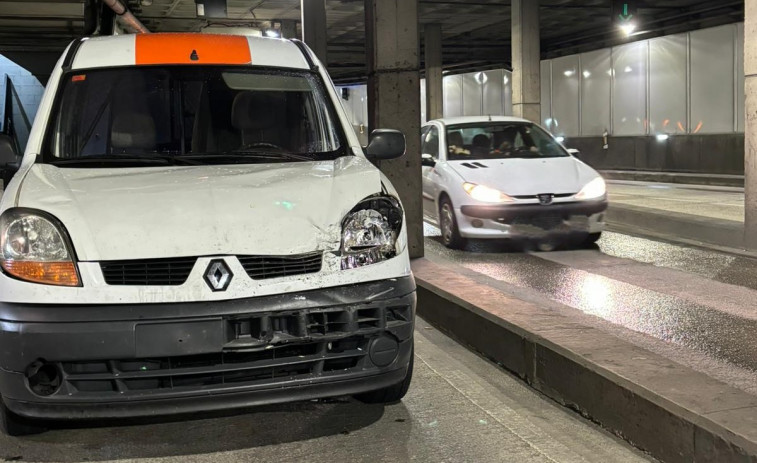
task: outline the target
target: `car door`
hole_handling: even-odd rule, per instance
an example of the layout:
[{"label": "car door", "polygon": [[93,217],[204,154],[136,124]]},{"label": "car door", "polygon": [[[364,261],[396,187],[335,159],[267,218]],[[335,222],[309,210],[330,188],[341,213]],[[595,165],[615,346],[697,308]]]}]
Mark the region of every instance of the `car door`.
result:
[{"label": "car door", "polygon": [[438,211],[436,203],[436,199],[438,195],[439,187],[438,182],[439,178],[436,169],[435,163],[439,162],[440,142],[440,131],[438,125],[432,124],[423,129],[422,135],[421,152],[424,158],[422,168],[423,207],[424,215],[431,222],[436,223]]}]

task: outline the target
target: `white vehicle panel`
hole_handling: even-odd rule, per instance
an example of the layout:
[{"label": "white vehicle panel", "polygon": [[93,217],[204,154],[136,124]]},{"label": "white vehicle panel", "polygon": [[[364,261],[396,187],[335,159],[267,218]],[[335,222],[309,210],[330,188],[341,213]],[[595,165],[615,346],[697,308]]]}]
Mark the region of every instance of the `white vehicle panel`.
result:
[{"label": "white vehicle panel", "polygon": [[380,173],[364,158],[344,157],[333,161],[221,166],[166,167],[98,169],[62,168],[41,164],[34,165],[26,177],[17,206],[43,210],[57,217],[69,231],[79,261],[93,261],[213,255],[283,255],[339,249],[341,236],[340,220],[362,199],[380,192]]}]

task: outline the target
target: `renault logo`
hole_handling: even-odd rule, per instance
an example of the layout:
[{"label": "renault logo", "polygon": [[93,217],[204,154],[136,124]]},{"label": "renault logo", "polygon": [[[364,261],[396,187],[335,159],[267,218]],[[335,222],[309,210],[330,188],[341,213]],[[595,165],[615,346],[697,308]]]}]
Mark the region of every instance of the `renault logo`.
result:
[{"label": "renault logo", "polygon": [[233,277],[233,274],[224,261],[220,259],[218,259],[210,262],[210,263],[204,275],[204,279],[213,291],[225,291],[228,287]]}]

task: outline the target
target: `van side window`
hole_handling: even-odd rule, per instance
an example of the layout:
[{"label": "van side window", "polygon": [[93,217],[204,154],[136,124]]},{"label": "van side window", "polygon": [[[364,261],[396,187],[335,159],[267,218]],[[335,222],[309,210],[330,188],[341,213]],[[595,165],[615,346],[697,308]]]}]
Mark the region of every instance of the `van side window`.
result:
[{"label": "van side window", "polygon": [[435,126],[431,126],[424,136],[422,146],[422,154],[427,154],[432,155],[433,159],[438,160],[439,146],[439,131]]}]

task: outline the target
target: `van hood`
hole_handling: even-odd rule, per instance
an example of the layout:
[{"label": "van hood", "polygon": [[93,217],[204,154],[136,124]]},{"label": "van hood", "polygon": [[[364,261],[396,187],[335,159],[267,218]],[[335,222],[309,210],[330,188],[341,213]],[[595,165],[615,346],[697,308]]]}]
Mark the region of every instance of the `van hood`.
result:
[{"label": "van hood", "polygon": [[43,210],[57,217],[67,229],[79,261],[89,261],[218,255],[283,255],[340,249],[342,219],[359,201],[382,190],[380,172],[363,157],[349,156],[333,161],[214,166],[85,169],[57,167],[45,164],[34,164],[23,181],[18,198],[18,206]]},{"label": "van hood", "polygon": [[529,196],[541,194],[576,194],[588,183],[599,175],[594,169],[572,157],[562,157],[560,158],[528,159],[515,158],[511,159],[468,161],[452,161],[448,164],[467,182],[495,188],[511,196]]}]

